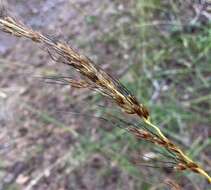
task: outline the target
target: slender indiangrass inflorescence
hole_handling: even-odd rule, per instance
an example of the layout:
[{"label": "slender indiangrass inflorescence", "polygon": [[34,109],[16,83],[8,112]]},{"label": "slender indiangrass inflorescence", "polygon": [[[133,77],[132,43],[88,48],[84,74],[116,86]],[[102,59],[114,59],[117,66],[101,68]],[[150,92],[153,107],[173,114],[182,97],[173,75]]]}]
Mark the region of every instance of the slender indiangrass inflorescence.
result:
[{"label": "slender indiangrass inflorescence", "polygon": [[85,79],[81,81],[76,81],[67,77],[63,77],[53,78],[57,81],[61,83],[65,83],[77,88],[88,88],[99,91],[100,93],[109,97],[125,112],[129,114],[133,114],[139,116],[149,128],[153,128],[155,133],[150,130],[134,128],[129,127],[128,130],[131,133],[139,140],[144,140],[160,146],[164,148],[175,155],[175,160],[177,160],[177,163],[174,168],[180,171],[189,170],[202,175],[211,183],[211,178],[199,165],[192,161],[189,157],[184,154],[182,150],[168,139],[161,131],[158,127],[151,123],[148,110],[144,105],[139,103],[135,96],[130,93],[120,82],[112,77],[100,68],[95,65],[90,59],[80,54],[66,44],[58,41],[53,40],[49,37],[45,36],[40,33],[29,28],[25,26],[21,23],[10,17],[4,17],[0,19],[0,29],[5,32],[9,33],[18,37],[24,37],[32,40],[35,42],[40,43],[46,46],[53,60],[62,63],[69,65],[75,68]]}]

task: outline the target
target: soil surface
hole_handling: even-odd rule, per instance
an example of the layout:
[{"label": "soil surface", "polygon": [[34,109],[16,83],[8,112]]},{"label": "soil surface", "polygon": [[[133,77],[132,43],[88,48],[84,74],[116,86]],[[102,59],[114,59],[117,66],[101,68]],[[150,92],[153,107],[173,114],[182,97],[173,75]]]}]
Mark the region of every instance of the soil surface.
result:
[{"label": "soil surface", "polygon": [[[81,101],[87,98],[86,91],[80,92],[69,87],[65,86],[50,85],[43,82],[40,76],[59,73],[66,74],[73,71],[62,65],[58,66],[51,60],[49,55],[43,51],[43,47],[32,43],[28,40],[20,39],[1,33],[0,34],[0,63],[0,124],[1,128],[0,141],[0,158],[1,156],[0,187],[1,190],[12,189],[35,189],[39,190],[47,189],[51,190],[76,189],[92,190],[97,189],[117,189],[119,178],[124,184],[124,190],[133,189],[133,184],[124,172],[120,172],[118,168],[110,163],[103,155],[93,154],[83,158],[81,162],[76,157],[75,162],[71,154],[72,146],[77,143],[77,138],[75,138],[75,133],[84,133],[83,129],[89,122],[84,123],[84,118],[78,117],[73,117],[69,112],[79,113],[91,105]],[[112,47],[105,47],[100,39],[103,34],[109,32],[114,20],[112,17],[116,14],[123,5],[110,1],[73,0],[69,1],[65,0],[25,0],[21,1],[9,0],[7,4],[11,5],[9,12],[27,25],[52,37],[73,44],[75,48],[82,50],[96,62],[102,61],[106,57],[106,61],[99,63],[107,67],[107,61],[110,64],[114,63],[119,57],[118,53],[111,55]],[[99,176],[96,175],[106,167],[112,173]],[[92,118],[93,134],[95,129],[99,126],[99,122]]]}]

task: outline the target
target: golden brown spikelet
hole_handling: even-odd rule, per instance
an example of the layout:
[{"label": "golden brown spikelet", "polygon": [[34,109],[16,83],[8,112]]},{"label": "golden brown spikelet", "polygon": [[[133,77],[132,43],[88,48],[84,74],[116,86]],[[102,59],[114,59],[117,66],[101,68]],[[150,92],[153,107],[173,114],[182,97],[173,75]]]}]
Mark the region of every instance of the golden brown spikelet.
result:
[{"label": "golden brown spikelet", "polygon": [[59,58],[55,58],[59,61],[61,61],[66,64],[70,65],[75,68],[84,76],[88,79],[88,82],[92,82],[97,90],[106,95],[112,98],[124,111],[129,114],[136,114],[141,117],[148,119],[149,113],[146,107],[139,103],[135,97],[121,84],[116,80],[94,64],[90,59],[85,56],[79,54],[67,45],[67,44],[59,42],[54,41],[38,32],[34,32],[33,30],[27,28],[23,25],[18,23],[13,19],[7,16],[5,19],[1,21],[0,25],[2,29],[6,32],[10,33],[19,37],[25,37],[39,43],[42,43],[47,46],[59,55]]}]

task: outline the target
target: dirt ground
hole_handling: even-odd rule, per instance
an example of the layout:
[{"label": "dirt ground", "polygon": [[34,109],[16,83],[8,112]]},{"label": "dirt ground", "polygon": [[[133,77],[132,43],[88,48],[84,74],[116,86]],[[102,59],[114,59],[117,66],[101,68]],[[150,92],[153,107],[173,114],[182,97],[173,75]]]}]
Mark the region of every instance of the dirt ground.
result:
[{"label": "dirt ground", "polygon": [[[42,190],[85,189],[89,190],[98,189],[118,189],[118,182],[120,178],[123,183],[125,190],[129,189],[133,189],[133,181],[130,182],[130,177],[119,170],[116,166],[111,164],[103,155],[92,155],[82,158],[81,162],[73,158],[71,154],[72,145],[78,143],[74,134],[83,131],[83,127],[89,123],[83,124],[83,119],[73,117],[67,112],[77,112],[81,110],[86,110],[86,106],[90,105],[80,101],[88,97],[68,87],[49,85],[43,82],[39,77],[46,74],[65,73],[67,68],[62,66],[58,68],[51,60],[48,54],[43,52],[42,48],[27,41],[28,40],[19,39],[0,33],[0,52],[1,56],[0,61],[0,85],[1,89],[0,100],[0,123],[1,127],[0,142],[1,169],[0,174],[1,181],[0,186],[0,190],[13,189],[38,189]],[[108,61],[110,65],[117,60],[118,55],[109,55],[112,50],[110,47],[105,47],[101,41],[99,40],[103,33],[109,32],[111,25],[113,21],[112,17],[117,11],[121,10],[124,5],[110,1],[103,1],[77,0],[73,1],[59,0],[24,0],[22,1],[10,0],[8,2],[11,6],[12,14],[29,26],[42,32],[47,33],[56,38],[70,42],[77,48],[83,49],[88,54],[97,62],[107,57],[105,63],[100,62],[106,67]],[[106,174],[102,177],[98,177],[96,170],[99,171],[103,168],[110,168],[111,175]],[[93,134],[99,122],[94,120]],[[72,160],[69,165],[68,160]],[[66,110],[67,114],[63,114]]]},{"label": "dirt ground", "polygon": [[[100,133],[96,132],[100,125],[104,125],[97,119],[75,114],[95,109],[93,103],[96,97],[91,93],[85,90],[79,91],[66,86],[46,84],[40,76],[58,74],[78,76],[69,68],[64,65],[56,65],[42,47],[34,44],[24,39],[19,39],[0,32],[0,130],[0,190],[17,190],[22,189],[29,190],[33,189],[40,190],[111,190],[118,189],[127,190],[138,189],[136,185],[137,179],[120,169],[115,162],[111,161],[107,153],[85,152],[80,150],[84,139],[78,139],[82,137],[96,139],[101,139]],[[127,11],[133,3],[131,2],[115,0],[106,0],[102,1],[96,0],[24,0],[20,1],[14,0],[8,0],[11,14],[33,28],[60,40],[66,41],[81,52],[88,56],[112,74],[117,75],[124,73],[130,51],[130,44],[124,44],[117,50],[115,45],[105,44],[102,37],[113,30],[113,26],[117,27],[130,22]],[[103,105],[108,103],[102,101]]]}]

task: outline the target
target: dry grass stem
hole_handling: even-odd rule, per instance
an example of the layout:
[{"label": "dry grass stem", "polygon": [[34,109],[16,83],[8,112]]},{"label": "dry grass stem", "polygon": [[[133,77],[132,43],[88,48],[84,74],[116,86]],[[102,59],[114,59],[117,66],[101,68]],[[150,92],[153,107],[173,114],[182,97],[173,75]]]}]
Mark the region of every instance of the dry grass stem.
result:
[{"label": "dry grass stem", "polygon": [[0,19],[0,29],[5,32],[9,33],[18,37],[24,37],[30,39],[35,42],[39,43],[43,45],[47,48],[50,53],[52,58],[59,63],[63,63],[73,67],[86,79],[82,81],[76,81],[72,79],[68,78],[57,78],[58,82],[68,83],[74,87],[81,88],[88,88],[96,90],[105,95],[109,97],[125,112],[129,114],[133,114],[138,116],[143,119],[143,120],[147,126],[152,128],[156,131],[156,135],[150,131],[138,129],[130,128],[129,131],[138,139],[149,141],[166,149],[174,154],[178,162],[175,168],[180,171],[187,170],[197,173],[201,174],[203,176],[211,183],[211,178],[199,165],[194,162],[186,155],[185,155],[181,149],[167,138],[158,127],[151,123],[148,110],[144,105],[139,103],[135,96],[130,93],[120,82],[112,77],[100,68],[95,65],[90,59],[80,54],[66,44],[52,39],[42,34],[27,27],[21,23],[10,17],[4,17]]}]

